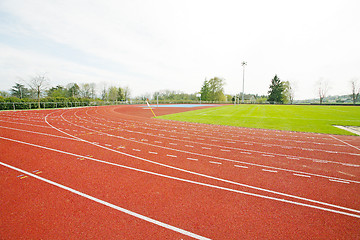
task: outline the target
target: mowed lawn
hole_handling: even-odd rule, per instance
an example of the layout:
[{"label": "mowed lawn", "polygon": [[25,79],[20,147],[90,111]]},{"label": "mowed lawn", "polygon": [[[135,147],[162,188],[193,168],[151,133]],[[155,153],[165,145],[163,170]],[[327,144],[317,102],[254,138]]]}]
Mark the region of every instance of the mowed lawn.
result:
[{"label": "mowed lawn", "polygon": [[333,125],[352,126],[360,126],[360,107],[352,106],[337,106],[291,105],[231,105],[197,110],[162,116],[157,118],[172,120],[203,123],[244,127],[293,131],[349,135],[355,135],[351,133],[333,126]]}]

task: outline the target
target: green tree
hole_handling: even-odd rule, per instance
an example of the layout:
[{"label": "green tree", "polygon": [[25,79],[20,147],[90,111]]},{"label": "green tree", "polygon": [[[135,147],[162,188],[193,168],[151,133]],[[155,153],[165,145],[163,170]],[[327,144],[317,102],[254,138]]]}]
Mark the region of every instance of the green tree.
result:
[{"label": "green tree", "polygon": [[121,87],[119,87],[117,93],[117,99],[118,101],[122,101],[125,100],[124,91]]},{"label": "green tree", "polygon": [[210,96],[210,90],[208,81],[205,78],[205,80],[202,87],[200,91],[201,97],[202,100],[205,101],[210,101],[209,97],[210,98],[209,94]]},{"label": "green tree", "polygon": [[201,94],[201,99],[205,101],[226,101],[226,98],[224,94],[224,90],[225,80],[221,78],[215,77],[209,80],[205,80],[202,87],[200,92]]},{"label": "green tree", "polygon": [[67,96],[70,97],[74,98],[78,98],[80,93],[80,88],[78,84],[74,83],[71,83],[67,85]]},{"label": "green tree", "polygon": [[284,103],[284,97],[283,93],[284,89],[284,83],[279,79],[277,75],[275,75],[275,77],[271,80],[271,84],[269,88],[270,88],[268,92],[269,93],[268,100],[271,103]]},{"label": "green tree", "polygon": [[50,88],[48,91],[48,97],[60,97],[65,98],[67,97],[67,93],[68,93],[66,89],[62,86],[58,85],[58,86]]},{"label": "green tree", "polygon": [[11,96],[12,96],[16,97],[20,99],[29,97],[30,94],[29,89],[27,89],[24,85],[19,83],[15,83],[15,85],[11,88],[10,93],[11,91]]},{"label": "green tree", "polygon": [[111,101],[116,101],[118,96],[118,88],[114,86],[110,86],[112,87],[109,87],[108,92],[108,99]]}]

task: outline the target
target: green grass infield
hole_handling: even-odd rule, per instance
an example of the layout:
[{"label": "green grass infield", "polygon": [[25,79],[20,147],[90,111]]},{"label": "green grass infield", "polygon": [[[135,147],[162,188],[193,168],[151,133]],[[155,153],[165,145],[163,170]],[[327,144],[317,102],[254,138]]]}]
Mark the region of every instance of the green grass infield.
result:
[{"label": "green grass infield", "polygon": [[355,135],[347,131],[335,127],[332,125],[353,126],[360,126],[360,107],[352,106],[334,106],[290,105],[230,105],[218,107],[209,108],[167,115],[157,117],[163,119],[190,122],[245,127],[254,128],[306,132],[347,135]]}]

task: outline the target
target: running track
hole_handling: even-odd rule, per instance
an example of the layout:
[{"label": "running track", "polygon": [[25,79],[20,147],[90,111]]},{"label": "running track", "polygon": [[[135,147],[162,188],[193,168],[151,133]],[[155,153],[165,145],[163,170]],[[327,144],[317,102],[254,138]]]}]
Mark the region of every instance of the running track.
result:
[{"label": "running track", "polygon": [[[32,111],[0,111],[0,239],[194,239],[360,239],[360,137],[287,132],[177,122],[152,119],[150,111],[138,106],[108,106],[67,109]],[[158,115],[192,109],[160,108],[155,110]]]}]

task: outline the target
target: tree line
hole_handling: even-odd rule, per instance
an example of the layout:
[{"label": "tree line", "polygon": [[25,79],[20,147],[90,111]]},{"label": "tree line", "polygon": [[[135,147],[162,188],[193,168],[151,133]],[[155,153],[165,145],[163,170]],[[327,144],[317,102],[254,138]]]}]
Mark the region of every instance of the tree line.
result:
[{"label": "tree line", "polygon": [[[36,100],[39,108],[41,102],[77,102],[89,102],[92,100],[129,102],[131,93],[129,87],[122,87],[116,86],[104,87],[98,96],[95,83],[70,83],[65,86],[59,85],[53,87],[49,87],[49,80],[45,74],[40,74],[33,77],[28,81],[18,82],[8,92],[0,91],[0,102],[28,102]],[[190,102],[202,101],[209,102],[230,102],[237,103],[242,96],[242,93],[231,95],[226,95],[224,91],[225,79],[218,77],[214,77],[210,79],[205,79],[199,92],[190,94],[179,91],[167,90],[157,91],[151,94],[149,93],[133,98],[137,100],[155,99],[161,102],[179,102],[183,101]],[[268,95],[244,94],[247,103],[293,104],[295,91],[290,81],[282,81],[276,74],[271,80],[269,88]],[[322,104],[327,95],[329,87],[328,82],[321,80],[317,83],[319,103]],[[360,100],[360,86],[357,80],[353,79],[351,82],[351,97],[354,104]]]},{"label": "tree line", "polygon": [[28,102],[36,100],[39,108],[41,103],[46,101],[51,102],[56,102],[54,101],[62,102],[66,101],[71,102],[88,102],[91,100],[114,101],[129,101],[131,92],[129,87],[121,87],[111,86],[107,88],[105,87],[102,89],[100,98],[96,93],[96,83],[84,83],[80,84],[74,83],[70,83],[65,86],[59,85],[53,87],[49,87],[49,78],[44,74],[40,74],[33,77],[28,81],[16,82],[14,86],[10,89],[9,93],[4,91],[0,91],[0,102]]}]

